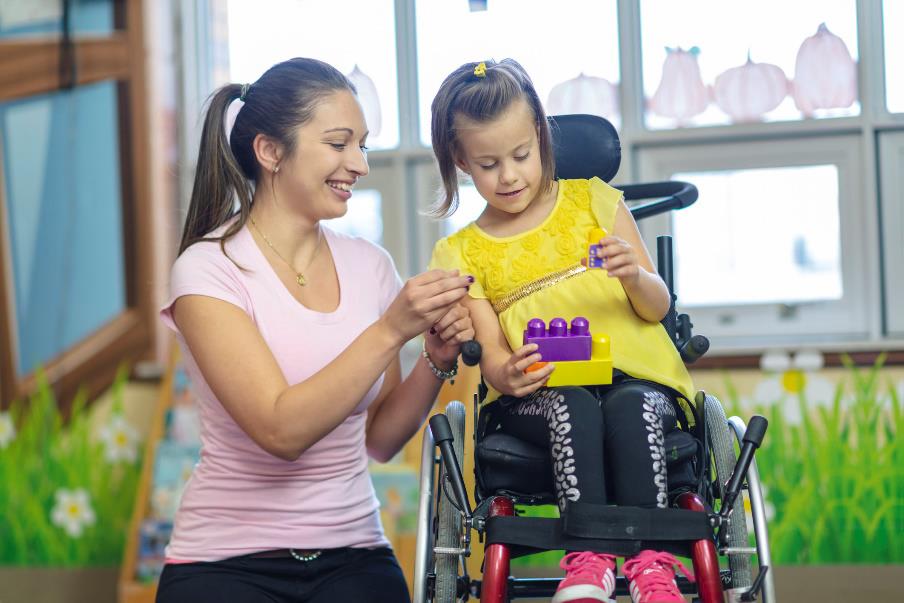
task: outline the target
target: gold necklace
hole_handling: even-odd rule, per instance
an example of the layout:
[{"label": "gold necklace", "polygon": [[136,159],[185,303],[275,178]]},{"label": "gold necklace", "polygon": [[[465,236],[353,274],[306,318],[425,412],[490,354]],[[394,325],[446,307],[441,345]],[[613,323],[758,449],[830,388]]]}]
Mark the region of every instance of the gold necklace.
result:
[{"label": "gold necklace", "polygon": [[296,271],[293,265],[280,254],[269,239],[259,228],[253,218],[250,218],[251,223],[255,229],[274,253],[296,274],[296,281],[300,287],[306,286],[307,280],[303,273],[306,270],[311,266],[319,251],[323,237],[321,232],[318,227],[318,240],[313,253],[305,268],[301,271]]}]

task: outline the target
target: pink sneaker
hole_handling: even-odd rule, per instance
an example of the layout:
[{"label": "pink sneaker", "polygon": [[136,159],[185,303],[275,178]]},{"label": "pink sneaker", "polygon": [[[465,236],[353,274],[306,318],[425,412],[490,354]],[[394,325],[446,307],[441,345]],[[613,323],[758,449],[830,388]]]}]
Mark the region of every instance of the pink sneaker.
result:
[{"label": "pink sneaker", "polygon": [[574,552],[566,555],[560,562],[560,567],[566,571],[566,575],[559,585],[551,603],[588,603],[609,602],[615,587],[615,557],[611,555],[599,554],[591,552]]},{"label": "pink sneaker", "polygon": [[633,603],[684,603],[685,599],[680,593],[675,580],[674,566],[677,565],[679,569],[690,581],[694,582],[694,577],[681,562],[669,553],[646,550],[626,561],[623,567],[623,573],[629,581],[629,589]]}]

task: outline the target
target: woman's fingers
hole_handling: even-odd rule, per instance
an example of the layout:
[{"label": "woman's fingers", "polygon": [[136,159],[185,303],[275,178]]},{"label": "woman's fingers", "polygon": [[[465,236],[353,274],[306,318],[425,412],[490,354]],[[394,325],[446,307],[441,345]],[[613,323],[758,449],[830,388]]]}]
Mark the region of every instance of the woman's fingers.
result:
[{"label": "woman's fingers", "polygon": [[443,340],[447,342],[454,341],[466,341],[459,336],[466,331],[470,331],[473,335],[473,331],[470,318],[468,316],[461,318],[444,327],[435,327],[436,331]]}]

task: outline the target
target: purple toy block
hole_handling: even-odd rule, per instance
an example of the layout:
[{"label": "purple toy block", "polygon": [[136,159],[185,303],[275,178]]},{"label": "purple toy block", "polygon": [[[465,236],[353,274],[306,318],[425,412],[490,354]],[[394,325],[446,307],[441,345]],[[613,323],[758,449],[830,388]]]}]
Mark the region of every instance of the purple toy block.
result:
[{"label": "purple toy block", "polygon": [[605,268],[605,259],[597,256],[597,250],[601,248],[601,245],[597,244],[589,245],[588,256],[588,268]]},{"label": "purple toy block", "polygon": [[589,330],[589,323],[585,317],[577,317],[572,320],[570,330],[566,320],[559,317],[551,319],[548,331],[542,319],[534,318],[529,321],[524,333],[523,344],[536,343],[539,347],[538,351],[541,355],[543,362],[571,361],[576,360],[589,360],[591,353],[591,336]]}]

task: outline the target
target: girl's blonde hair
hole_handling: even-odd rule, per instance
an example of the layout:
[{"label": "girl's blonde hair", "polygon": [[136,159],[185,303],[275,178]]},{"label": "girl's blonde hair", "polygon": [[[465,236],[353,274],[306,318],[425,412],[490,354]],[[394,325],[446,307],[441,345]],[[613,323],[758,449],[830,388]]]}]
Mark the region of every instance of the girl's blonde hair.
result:
[{"label": "girl's blonde hair", "polygon": [[443,188],[441,196],[430,209],[429,214],[436,217],[448,217],[456,211],[459,203],[459,188],[454,155],[459,151],[457,134],[455,128],[455,116],[460,115],[477,122],[487,122],[496,119],[517,99],[524,99],[533,112],[537,129],[542,170],[541,179],[548,186],[552,185],[555,172],[555,163],[550,130],[543,107],[532,81],[522,66],[514,59],[504,59],[499,62],[490,61],[466,63],[455,70],[444,80],[431,106],[432,117],[431,124],[432,145],[439,167]]}]

